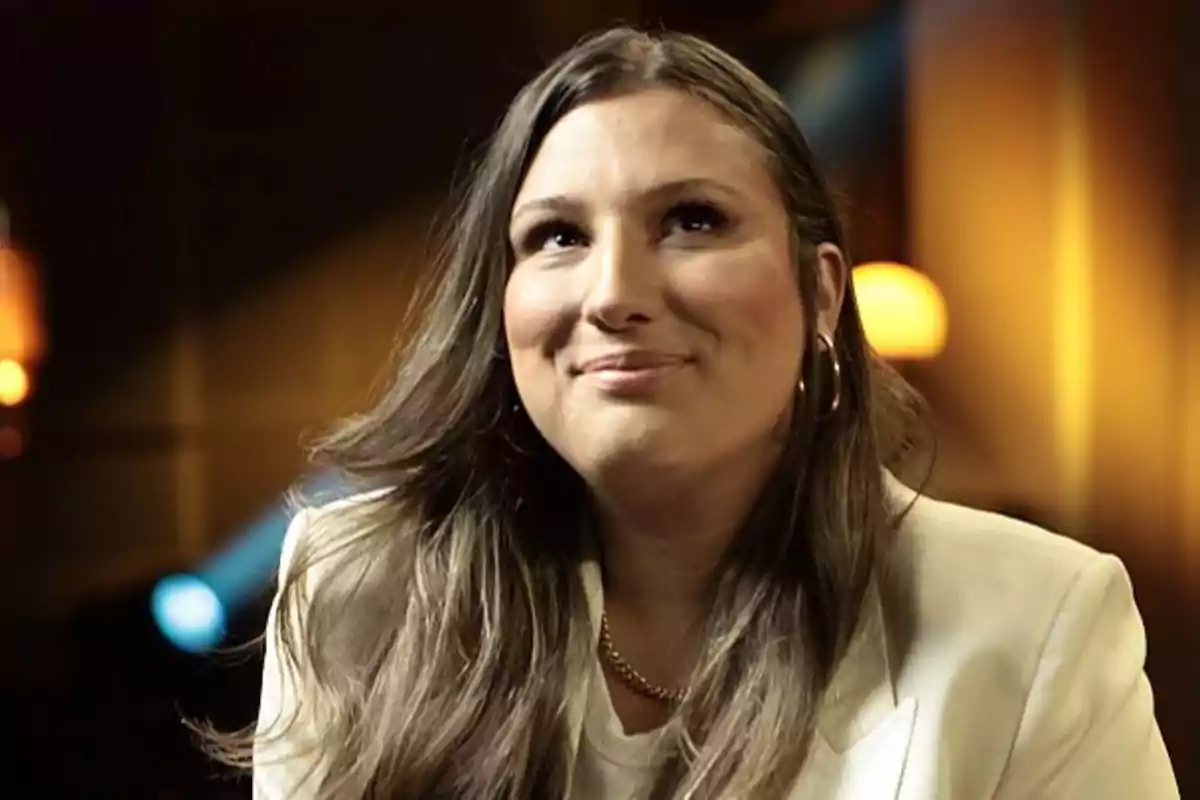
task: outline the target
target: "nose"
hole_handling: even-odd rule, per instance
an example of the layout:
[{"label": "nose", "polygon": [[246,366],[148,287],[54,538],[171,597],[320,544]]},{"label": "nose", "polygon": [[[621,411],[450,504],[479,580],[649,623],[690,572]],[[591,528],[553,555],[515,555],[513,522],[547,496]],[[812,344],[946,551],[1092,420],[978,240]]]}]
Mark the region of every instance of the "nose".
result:
[{"label": "nose", "polygon": [[589,285],[583,304],[582,313],[585,320],[602,330],[612,333],[626,331],[648,323],[658,316],[662,304],[660,280],[653,253],[636,235],[631,235],[616,226],[594,242],[591,256],[592,267],[589,271]]}]

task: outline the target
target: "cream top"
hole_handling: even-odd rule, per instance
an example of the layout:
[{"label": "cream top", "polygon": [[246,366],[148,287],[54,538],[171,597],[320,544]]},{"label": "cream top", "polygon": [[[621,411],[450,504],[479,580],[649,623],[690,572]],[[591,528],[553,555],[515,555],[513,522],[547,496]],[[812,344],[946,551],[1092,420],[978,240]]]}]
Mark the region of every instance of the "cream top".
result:
[{"label": "cream top", "polygon": [[578,748],[570,800],[625,800],[643,795],[650,788],[660,759],[655,753],[663,729],[627,736],[616,713],[598,659],[591,677],[585,719]]}]

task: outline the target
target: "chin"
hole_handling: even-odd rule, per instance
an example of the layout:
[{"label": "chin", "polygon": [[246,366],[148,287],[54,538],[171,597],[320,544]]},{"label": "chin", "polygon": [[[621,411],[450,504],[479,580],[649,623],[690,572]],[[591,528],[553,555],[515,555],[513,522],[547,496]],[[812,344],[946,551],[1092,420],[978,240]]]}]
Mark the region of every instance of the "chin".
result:
[{"label": "chin", "polygon": [[617,476],[642,475],[656,471],[671,470],[696,460],[695,445],[705,440],[698,432],[681,430],[682,426],[664,421],[640,421],[630,420],[618,426],[598,425],[588,430],[587,434],[572,444],[567,460],[587,479]]}]

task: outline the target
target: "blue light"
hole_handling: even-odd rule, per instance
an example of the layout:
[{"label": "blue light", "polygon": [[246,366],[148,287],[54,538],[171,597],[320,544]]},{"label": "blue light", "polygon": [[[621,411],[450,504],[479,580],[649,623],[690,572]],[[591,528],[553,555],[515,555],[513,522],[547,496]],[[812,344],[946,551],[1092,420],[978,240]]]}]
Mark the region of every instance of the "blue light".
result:
[{"label": "blue light", "polygon": [[[249,602],[259,597],[270,584],[279,561],[283,542],[294,509],[282,499],[267,508],[224,547],[192,567],[191,573],[173,575],[163,578],[152,592],[151,611],[160,632],[177,648],[192,653],[203,653],[216,647],[225,638],[228,622],[243,612]],[[320,505],[346,495],[348,490],[336,473],[319,473],[302,479],[302,494],[308,504]]]},{"label": "blue light", "polygon": [[218,595],[210,586],[195,576],[187,574],[177,574],[163,578],[154,589],[151,598],[152,614],[162,634],[176,647],[187,652],[198,653],[207,651],[219,644],[225,634],[226,614]]}]

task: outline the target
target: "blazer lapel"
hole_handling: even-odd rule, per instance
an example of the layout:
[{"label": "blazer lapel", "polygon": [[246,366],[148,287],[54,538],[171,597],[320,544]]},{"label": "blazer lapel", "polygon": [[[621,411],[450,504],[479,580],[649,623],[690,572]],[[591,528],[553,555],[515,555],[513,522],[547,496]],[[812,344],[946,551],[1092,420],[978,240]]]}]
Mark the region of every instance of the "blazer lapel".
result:
[{"label": "blazer lapel", "polygon": [[792,800],[893,800],[899,793],[917,711],[916,698],[897,701],[889,660],[889,646],[878,592],[873,588],[867,596],[860,628],[827,693],[826,704],[819,716],[813,746],[797,787],[791,796]]},{"label": "blazer lapel", "polygon": [[861,738],[843,751],[836,750],[823,735],[818,734],[797,786],[790,800],[894,800],[899,793],[916,714],[916,699],[908,698],[884,717]]},{"label": "blazer lapel", "polygon": [[[573,691],[568,703],[569,759],[568,779],[565,797],[571,797],[572,789],[580,745],[592,690],[591,681],[595,679],[596,669],[586,669],[582,671],[582,685]],[[589,557],[580,565],[580,575],[586,600],[590,625],[590,652],[595,654],[599,641],[600,622],[603,608],[603,590],[602,579],[599,562]]]}]

